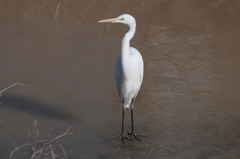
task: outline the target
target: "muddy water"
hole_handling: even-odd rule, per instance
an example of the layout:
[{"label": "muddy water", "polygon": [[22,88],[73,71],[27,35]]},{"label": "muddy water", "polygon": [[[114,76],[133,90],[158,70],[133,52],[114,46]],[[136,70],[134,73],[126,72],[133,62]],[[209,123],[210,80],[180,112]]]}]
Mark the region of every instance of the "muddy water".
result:
[{"label": "muddy water", "polygon": [[[126,1],[114,0],[102,1],[46,0],[36,1],[32,0],[16,1],[0,0],[0,88],[3,89],[15,83],[20,83],[32,86],[15,86],[4,92],[0,99],[0,158],[8,158],[12,150],[16,147],[34,140],[28,136],[27,130],[34,135],[34,127],[33,120],[38,118],[38,127],[40,136],[47,137],[49,129],[53,128],[51,137],[63,134],[70,125],[74,133],[57,140],[64,147],[68,158],[240,158],[240,62],[240,15],[240,0],[218,0],[206,1],[191,0],[181,1],[158,0]],[[119,16],[124,13],[128,13],[134,16],[137,22],[137,29],[136,34],[130,44],[139,50],[144,58],[145,70],[143,85],[135,103],[135,133],[147,134],[148,138],[142,138],[141,144],[137,141],[129,142],[124,145],[120,142],[110,142],[119,136],[121,129],[121,107],[115,86],[114,73],[115,62],[120,51],[120,42],[128,27],[121,24],[98,24],[98,20]],[[130,130],[130,112],[126,113],[125,132]],[[25,147],[21,152],[27,151],[31,153],[31,148]]]}]

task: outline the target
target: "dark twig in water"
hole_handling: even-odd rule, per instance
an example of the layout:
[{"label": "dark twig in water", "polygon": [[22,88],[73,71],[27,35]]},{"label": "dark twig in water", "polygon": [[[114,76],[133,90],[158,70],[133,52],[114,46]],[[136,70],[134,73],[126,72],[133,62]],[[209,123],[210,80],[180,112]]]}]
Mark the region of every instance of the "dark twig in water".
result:
[{"label": "dark twig in water", "polygon": [[48,133],[48,140],[49,138],[50,134],[53,128],[51,128]]},{"label": "dark twig in water", "polygon": [[49,144],[53,141],[66,135],[69,135],[73,133],[74,132],[68,133],[69,129],[70,131],[71,126],[69,126],[69,127],[65,133],[61,135],[54,138],[45,144]]},{"label": "dark twig in water", "polygon": [[[52,130],[52,128],[49,130],[47,139],[40,137],[38,130],[37,123],[37,119],[35,119],[34,122],[35,130],[36,134],[35,139],[33,144],[27,143],[18,147],[12,151],[10,155],[10,158],[15,158],[17,155],[18,154],[14,155],[13,154],[22,147],[25,146],[30,145],[32,146],[32,150],[27,151],[29,152],[24,152],[20,154],[22,155],[31,154],[31,159],[41,159],[39,158],[43,155],[45,155],[44,158],[51,158],[53,159],[58,158],[67,159],[67,156],[65,151],[62,145],[55,143],[57,142],[52,142],[66,135],[69,135],[73,133],[73,132],[68,133],[71,127],[70,125],[66,132],[58,136],[53,138],[54,139],[49,140],[50,133]],[[62,151],[62,155],[56,154],[56,151]],[[28,136],[33,137],[29,131],[28,132]]]},{"label": "dark twig in water", "polygon": [[35,120],[34,118],[34,123],[37,136],[38,137],[39,137],[39,133],[37,127],[37,122],[38,118],[36,118]]},{"label": "dark twig in water", "polygon": [[64,154],[64,157],[67,159],[68,159],[65,151],[63,147],[62,146],[61,144],[60,147],[61,147]]},{"label": "dark twig in water", "polygon": [[11,152],[10,157],[11,158],[14,152],[18,150],[22,147],[29,145],[32,145],[29,143],[25,143],[27,144],[24,144],[18,147]]},{"label": "dark twig in water", "polygon": [[0,97],[2,93],[12,87],[16,85],[25,86],[30,86],[32,85],[27,85],[19,83],[16,83],[6,88],[1,91],[0,92]]}]

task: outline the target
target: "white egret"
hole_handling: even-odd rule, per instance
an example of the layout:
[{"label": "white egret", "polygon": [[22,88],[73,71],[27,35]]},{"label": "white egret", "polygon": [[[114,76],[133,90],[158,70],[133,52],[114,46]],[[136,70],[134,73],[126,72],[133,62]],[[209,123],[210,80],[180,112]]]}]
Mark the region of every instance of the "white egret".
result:
[{"label": "white egret", "polygon": [[[133,37],[135,33],[136,27],[136,23],[135,18],[128,14],[124,14],[116,18],[103,20],[99,21],[100,22],[104,22],[121,23],[125,24],[129,26],[129,30],[125,35],[122,40],[122,43],[121,52],[116,62],[115,69],[115,78],[117,89],[121,102],[123,111],[122,122],[122,129],[120,137],[116,140],[113,141],[122,140],[124,144],[124,139],[130,139],[130,141],[132,136],[134,136],[138,141],[142,141],[136,136],[144,136],[142,135],[138,135],[134,133],[133,118],[133,104],[136,97],[140,89],[143,79],[144,66],[143,59],[140,53],[136,48],[130,47],[130,41]],[[130,137],[124,137],[123,135],[124,121],[124,115],[126,107],[131,109],[131,120],[132,128],[131,133],[129,133]]]}]

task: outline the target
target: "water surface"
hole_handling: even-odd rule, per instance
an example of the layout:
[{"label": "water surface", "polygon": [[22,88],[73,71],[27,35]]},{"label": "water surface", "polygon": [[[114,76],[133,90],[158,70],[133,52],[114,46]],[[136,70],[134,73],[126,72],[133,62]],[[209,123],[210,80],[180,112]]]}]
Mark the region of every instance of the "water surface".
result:
[{"label": "water surface", "polygon": [[[0,158],[8,158],[14,147],[14,141],[17,147],[32,140],[28,135],[27,129],[34,134],[34,119],[38,118],[38,128],[41,136],[46,137],[50,128],[53,128],[51,137],[63,134],[70,125],[74,133],[57,140],[65,149],[68,158],[200,158],[240,158],[240,66],[239,62],[240,58],[240,1],[236,0],[229,1],[225,0],[200,1],[196,0],[177,1],[161,0],[134,0],[130,1],[110,0],[103,1],[49,0],[33,1],[0,0],[0,88],[3,89],[15,83],[22,83],[30,86],[16,86],[4,92],[0,99],[1,103],[0,108]],[[141,52],[145,65],[144,79],[142,87],[135,102],[135,132],[148,135],[140,144],[138,141],[128,142],[124,145],[120,142],[110,142],[120,135],[122,114],[121,107],[115,86],[114,72],[115,62],[120,52],[122,36],[129,30],[127,26],[120,24],[98,24],[98,20],[116,17],[124,13],[132,14],[137,20],[137,31],[130,44]],[[129,110],[126,114],[125,127],[125,132],[130,131],[130,115]]]}]

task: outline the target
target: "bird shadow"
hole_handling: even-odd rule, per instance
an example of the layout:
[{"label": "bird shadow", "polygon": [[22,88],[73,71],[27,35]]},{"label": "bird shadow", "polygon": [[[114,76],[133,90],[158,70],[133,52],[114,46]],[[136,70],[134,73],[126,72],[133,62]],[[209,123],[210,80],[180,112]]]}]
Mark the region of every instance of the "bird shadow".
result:
[{"label": "bird shadow", "polygon": [[22,112],[34,114],[39,116],[43,116],[49,118],[60,120],[73,120],[77,118],[74,114],[69,113],[65,110],[49,104],[39,101],[33,99],[29,99],[26,97],[19,96],[13,95],[5,94],[0,97],[0,103],[1,101],[0,107],[7,109],[11,109],[17,111],[22,111]]}]

